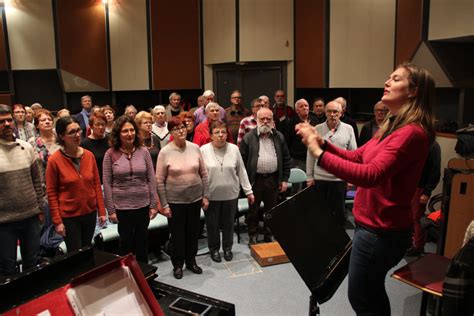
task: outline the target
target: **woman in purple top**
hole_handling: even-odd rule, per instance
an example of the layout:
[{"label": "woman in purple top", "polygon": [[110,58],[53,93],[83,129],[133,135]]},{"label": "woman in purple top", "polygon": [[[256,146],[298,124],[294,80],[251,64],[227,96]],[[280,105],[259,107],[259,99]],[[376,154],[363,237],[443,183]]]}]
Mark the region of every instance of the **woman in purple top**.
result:
[{"label": "woman in purple top", "polygon": [[118,224],[118,230],[120,237],[120,250],[122,254],[134,253],[138,261],[148,263],[147,244],[148,239],[147,230],[150,220],[154,218],[161,207],[157,195],[156,181],[151,156],[147,149],[141,146],[137,127],[133,119],[126,116],[122,116],[115,121],[110,137],[111,148],[105,153],[103,165],[103,182],[106,207],[108,211],[110,221]]},{"label": "woman in purple top", "polygon": [[196,274],[202,274],[202,269],[196,264],[195,257],[197,253],[200,216],[200,209],[206,210],[209,204],[209,190],[207,169],[198,146],[186,140],[186,127],[179,117],[173,117],[168,123],[168,127],[174,139],[168,145],[161,149],[157,162],[156,173],[158,192],[163,208],[161,213],[168,218],[171,237],[171,258],[174,269],[174,278],[181,279],[183,275],[182,267],[186,262],[186,268]]}]

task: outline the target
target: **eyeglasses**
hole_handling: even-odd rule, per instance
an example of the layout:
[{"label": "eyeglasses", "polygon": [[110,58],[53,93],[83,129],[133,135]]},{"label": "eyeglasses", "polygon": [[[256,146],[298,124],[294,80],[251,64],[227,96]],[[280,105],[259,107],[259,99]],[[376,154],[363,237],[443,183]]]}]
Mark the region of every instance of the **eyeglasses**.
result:
[{"label": "eyeglasses", "polygon": [[82,129],[80,128],[76,129],[74,129],[66,133],[64,133],[68,136],[74,136],[78,134],[80,134],[78,135],[82,134]]},{"label": "eyeglasses", "polygon": [[13,122],[13,118],[9,118],[1,120],[0,121],[0,125],[4,125],[6,123],[12,124]]},{"label": "eyeglasses", "polygon": [[186,127],[185,126],[181,126],[179,127],[175,127],[170,131],[175,132],[180,132],[186,130]]},{"label": "eyeglasses", "polygon": [[107,125],[104,123],[93,123],[93,127],[104,127]]}]

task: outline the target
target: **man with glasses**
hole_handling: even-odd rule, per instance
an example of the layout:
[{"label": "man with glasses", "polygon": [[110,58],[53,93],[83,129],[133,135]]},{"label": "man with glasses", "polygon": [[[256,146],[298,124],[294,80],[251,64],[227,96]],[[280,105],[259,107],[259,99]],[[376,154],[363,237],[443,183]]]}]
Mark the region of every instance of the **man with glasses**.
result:
[{"label": "man with glasses", "polygon": [[349,115],[347,112],[347,101],[344,97],[339,97],[334,100],[335,101],[341,104],[342,108],[342,114],[340,120],[345,123],[351,125],[354,131],[354,134],[356,138],[356,143],[359,144],[359,133],[356,121],[351,117]]},{"label": "man with glasses", "polygon": [[[314,186],[314,191],[317,199],[321,201],[327,201],[328,211],[334,215],[338,224],[344,227],[346,222],[345,213],[345,202],[347,183],[318,166],[318,160],[312,155],[307,155],[306,165],[307,183],[308,186]],[[340,148],[347,150],[356,150],[357,146],[353,128],[348,124],[341,122],[341,116],[343,111],[341,104],[335,101],[331,101],[326,106],[326,115],[327,119],[325,123],[319,124],[315,127],[318,133],[327,141]]]},{"label": "man with glasses", "polygon": [[14,123],[11,109],[6,105],[1,104],[0,109],[0,182],[3,186],[0,195],[0,276],[13,275],[16,271],[17,249],[17,243],[19,239],[22,258],[23,270],[34,267],[37,263],[40,241],[41,221],[43,202],[43,193],[41,185],[41,175],[36,153],[30,144],[14,137]]},{"label": "man with glasses", "polygon": [[359,146],[361,146],[368,142],[376,133],[379,129],[383,122],[389,111],[388,107],[381,101],[378,101],[374,106],[374,118],[368,122],[364,124],[361,131],[359,139]]},{"label": "man with glasses", "polygon": [[[260,215],[264,212],[271,209],[277,204],[279,192],[285,192],[286,190],[292,164],[292,160],[283,135],[278,131],[273,128],[274,124],[272,110],[265,108],[261,108],[257,113],[257,128],[252,130],[244,136],[239,148],[245,165],[255,198],[255,202],[249,206],[249,211],[247,219],[249,238],[249,246],[256,244],[258,241],[258,231]],[[274,240],[271,232],[268,228],[264,227],[264,242],[270,242]],[[260,211],[260,205],[263,200],[264,205],[264,209]]]},{"label": "man with glasses", "polygon": [[228,128],[230,131],[234,140],[238,138],[239,129],[241,120],[249,115],[250,111],[242,105],[242,96],[239,90],[236,90],[231,93],[231,97],[230,99],[231,105],[225,109],[226,117],[226,121]]}]

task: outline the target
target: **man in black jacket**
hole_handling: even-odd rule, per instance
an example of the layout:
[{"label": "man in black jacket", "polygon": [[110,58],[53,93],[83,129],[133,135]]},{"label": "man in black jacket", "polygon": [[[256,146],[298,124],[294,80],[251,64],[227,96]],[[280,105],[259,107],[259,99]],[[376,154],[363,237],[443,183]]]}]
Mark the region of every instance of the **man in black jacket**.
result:
[{"label": "man in black jacket", "polygon": [[317,117],[309,115],[309,104],[306,99],[301,99],[295,102],[295,107],[296,115],[292,117],[287,125],[287,131],[285,135],[289,150],[294,163],[293,166],[302,170],[306,172],[306,162],[307,150],[306,146],[302,142],[301,137],[297,135],[295,130],[295,126],[300,123],[308,123],[313,126],[317,126]]},{"label": "man in black jacket", "polygon": [[[272,128],[274,126],[272,109],[262,108],[257,113],[257,127],[245,135],[240,145],[240,150],[255,197],[255,202],[249,208],[247,219],[249,238],[249,246],[257,243],[259,218],[260,218],[260,205],[263,200],[264,206],[263,211],[269,210],[277,204],[279,192],[285,192],[287,188],[287,183],[290,173],[292,162],[289,151],[282,133]],[[274,240],[269,229],[264,227],[264,242],[270,242]]]},{"label": "man in black jacket", "polygon": [[381,100],[374,105],[374,118],[368,122],[362,127],[359,139],[359,147],[360,147],[369,141],[375,134],[379,129],[388,113],[388,108]]}]

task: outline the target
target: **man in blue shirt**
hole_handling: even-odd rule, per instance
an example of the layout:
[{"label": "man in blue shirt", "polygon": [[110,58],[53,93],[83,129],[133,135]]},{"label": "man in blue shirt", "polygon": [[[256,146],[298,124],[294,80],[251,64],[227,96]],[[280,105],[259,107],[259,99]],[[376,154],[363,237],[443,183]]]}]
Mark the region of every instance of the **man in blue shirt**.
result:
[{"label": "man in blue shirt", "polygon": [[81,137],[87,137],[86,132],[89,125],[89,118],[92,106],[92,100],[90,96],[86,95],[81,97],[81,101],[82,111],[78,113],[74,116],[81,128],[83,132]]}]

